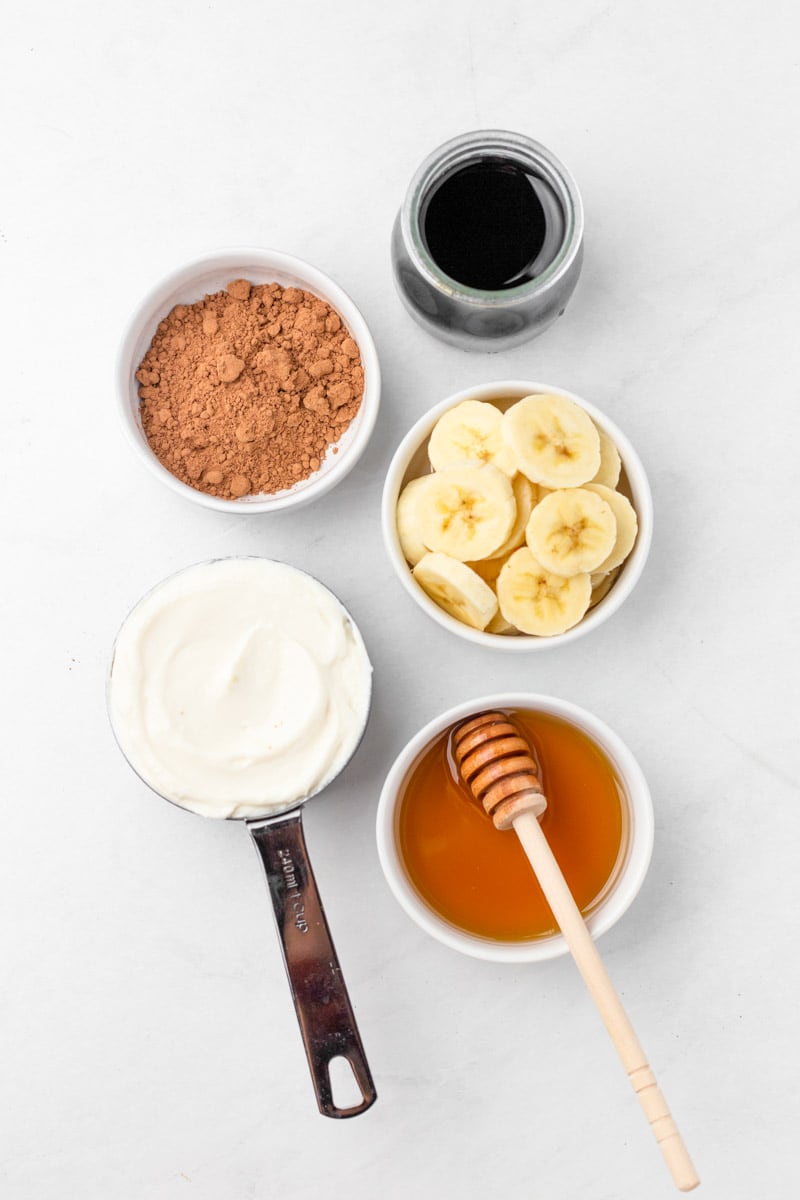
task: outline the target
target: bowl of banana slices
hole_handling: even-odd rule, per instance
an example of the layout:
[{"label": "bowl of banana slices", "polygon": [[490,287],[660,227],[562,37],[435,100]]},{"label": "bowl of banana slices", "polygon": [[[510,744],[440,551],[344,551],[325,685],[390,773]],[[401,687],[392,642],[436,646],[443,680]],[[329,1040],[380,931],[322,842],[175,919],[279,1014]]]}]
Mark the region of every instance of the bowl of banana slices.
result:
[{"label": "bowl of banana slices", "polygon": [[593,405],[565,390],[541,383],[512,380],[470,387],[435,406],[413,426],[396,451],[388,470],[382,501],[383,534],[389,556],[404,587],[425,612],[445,628],[474,643],[514,652],[561,644],[590,632],[614,613],[632,591],[644,567],[652,538],[652,500],[646,473],[635,450],[621,430]]}]

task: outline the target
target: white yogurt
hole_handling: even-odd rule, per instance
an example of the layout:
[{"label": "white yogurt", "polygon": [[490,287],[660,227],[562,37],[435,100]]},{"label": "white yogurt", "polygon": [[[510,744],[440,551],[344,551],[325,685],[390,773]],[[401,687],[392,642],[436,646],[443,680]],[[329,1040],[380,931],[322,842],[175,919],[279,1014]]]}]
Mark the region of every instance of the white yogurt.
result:
[{"label": "white yogurt", "polygon": [[315,579],[285,564],[258,558],[231,558],[189,567],[159,584],[131,612],[117,637],[109,683],[109,713],[120,747],[137,773],[158,793],[186,808],[213,817],[256,817],[288,806],[318,791],[340,771],[356,748],[367,719],[371,690],[371,666],[360,634],[336,598]]}]

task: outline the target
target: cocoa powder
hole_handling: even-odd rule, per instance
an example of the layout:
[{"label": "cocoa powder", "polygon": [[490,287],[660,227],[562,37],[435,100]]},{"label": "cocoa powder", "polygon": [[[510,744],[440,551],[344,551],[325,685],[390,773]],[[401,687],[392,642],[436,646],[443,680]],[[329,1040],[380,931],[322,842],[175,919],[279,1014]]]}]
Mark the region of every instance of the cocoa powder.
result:
[{"label": "cocoa powder", "polygon": [[310,293],[274,283],[256,286],[242,279],[192,305],[178,305],[162,320],[137,372],[142,425],[152,450],[167,469],[194,489],[225,498],[282,491],[314,473],[357,414],[363,393],[363,371],[358,348],[334,308]]}]

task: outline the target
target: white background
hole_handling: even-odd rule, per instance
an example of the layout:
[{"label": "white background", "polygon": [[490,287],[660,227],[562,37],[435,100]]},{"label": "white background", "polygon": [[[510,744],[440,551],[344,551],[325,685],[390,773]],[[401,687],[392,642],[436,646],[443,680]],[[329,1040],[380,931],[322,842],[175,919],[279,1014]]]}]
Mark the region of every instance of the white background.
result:
[{"label": "white background", "polygon": [[[657,826],[654,863],[637,903],[600,945],[694,1156],[709,1200],[796,1196],[797,1070],[797,580],[799,159],[797,21],[792,3],[422,3],[86,3],[6,3],[0,44],[2,341],[3,713],[1,830],[0,1187],[4,1200],[198,1200],[529,1196],[537,1200],[655,1200],[673,1191],[635,1101],[570,961],[508,968],[465,959],[427,939],[394,903],[378,867],[373,832],[377,796],[388,765],[412,732],[447,705],[503,687],[551,692],[593,709],[628,741],[652,784]],[[346,1123],[317,1115],[258,863],[243,827],[199,820],[155,799],[121,760],[105,723],[104,679],[110,643],[126,609],[160,577],[195,560],[232,553],[265,553],[313,571],[338,593],[360,624],[375,664],[375,708],[367,737],[353,765],[306,814],[308,841],[380,1095],[372,1111]],[[626,607],[590,638],[520,660],[472,648],[432,624],[400,589],[382,549],[377,508],[386,465],[402,434],[430,406],[458,388],[506,376],[556,383],[606,410],[635,443],[651,476],[658,524],[646,573]],[[134,462],[114,412],[113,355],[129,311],[164,272],[206,249],[245,243],[281,248],[328,270],[355,298],[375,334],[384,373],[383,411],[365,458],[334,494],[293,516],[215,515],[175,497]],[[499,356],[466,354],[434,341],[410,321],[393,291],[388,250],[391,225],[413,169],[440,141],[473,127],[526,131],[553,149],[577,176],[587,212],[585,272],[564,318],[538,341]]]}]

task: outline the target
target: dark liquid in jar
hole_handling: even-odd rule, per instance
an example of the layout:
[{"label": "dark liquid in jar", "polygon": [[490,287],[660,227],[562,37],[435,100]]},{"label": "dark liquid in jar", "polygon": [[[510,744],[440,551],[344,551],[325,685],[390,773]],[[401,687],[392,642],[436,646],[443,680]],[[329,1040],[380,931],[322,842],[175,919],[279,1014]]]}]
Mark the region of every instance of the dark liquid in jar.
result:
[{"label": "dark liquid in jar", "polygon": [[[528,940],[556,933],[556,922],[514,831],[499,832],[460,782],[450,748],[451,729],[439,735],[413,766],[402,791],[398,825],[399,847],[407,875],[422,898],[448,922],[471,933],[497,940]],[[613,881],[623,858],[626,827],[624,791],[615,769],[599,745],[570,723],[549,714],[513,709],[507,711],[531,745],[548,802],[540,823],[579,907],[585,913],[592,911]]]},{"label": "dark liquid in jar", "polygon": [[485,291],[500,291],[518,286],[536,277],[547,264],[540,261],[547,239],[548,223],[541,197],[543,182],[512,160],[499,157],[487,157],[455,171],[438,184],[428,199],[421,217],[421,230],[430,255],[442,271],[460,284]]}]

